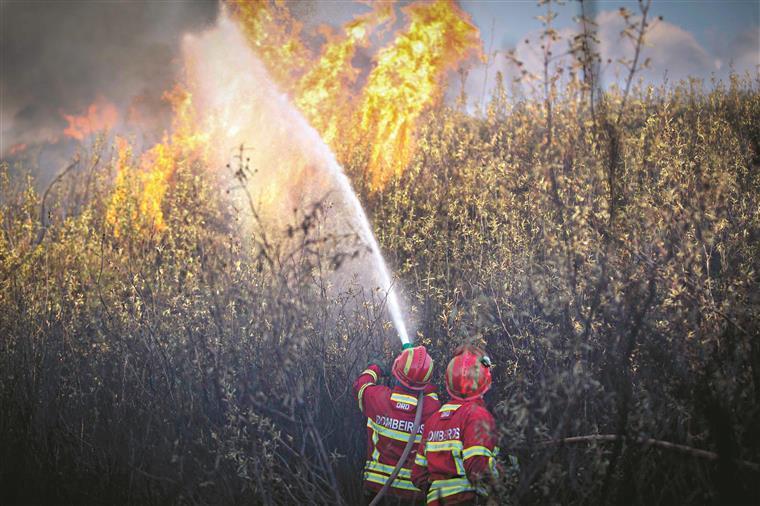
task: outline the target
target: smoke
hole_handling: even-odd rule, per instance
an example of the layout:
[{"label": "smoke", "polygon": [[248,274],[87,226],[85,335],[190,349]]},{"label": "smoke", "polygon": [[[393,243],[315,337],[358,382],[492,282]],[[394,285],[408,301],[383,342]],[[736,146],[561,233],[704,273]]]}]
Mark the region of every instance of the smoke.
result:
[{"label": "smoke", "polygon": [[[113,2],[91,1],[61,2],[1,2],[2,26],[0,30],[2,61],[0,88],[2,92],[0,139],[0,158],[10,154],[11,147],[20,144],[33,145],[58,141],[68,124],[63,114],[83,114],[91,103],[106,100],[117,107],[123,120],[141,110],[152,111],[151,118],[158,122],[170,120],[169,109],[162,104],[161,94],[172,87],[179,67],[180,41],[183,33],[199,29],[215,21],[219,7],[215,0],[186,2]],[[161,130],[164,124],[153,124],[146,127]],[[154,114],[165,108],[167,115]]]}]

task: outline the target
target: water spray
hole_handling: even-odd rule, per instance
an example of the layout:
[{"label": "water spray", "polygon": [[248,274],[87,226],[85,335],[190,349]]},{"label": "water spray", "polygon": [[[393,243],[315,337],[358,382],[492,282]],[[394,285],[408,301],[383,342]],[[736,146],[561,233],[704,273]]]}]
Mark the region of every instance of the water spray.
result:
[{"label": "water spray", "polygon": [[292,219],[294,209],[319,203],[329,194],[330,200],[325,212],[325,229],[337,236],[356,235],[368,248],[370,254],[355,259],[347,269],[351,280],[359,279],[379,286],[402,345],[411,345],[395,287],[365,212],[347,177],[331,150],[292,103],[288,96],[280,92],[262,63],[250,48],[236,23],[223,10],[215,27],[197,36],[187,36],[184,42],[184,54],[194,106],[203,120],[200,129],[208,135],[211,163],[224,167],[230,154],[239,145],[255,143],[248,162],[258,170],[248,181],[248,188],[261,212],[273,229],[281,228],[283,219]]}]

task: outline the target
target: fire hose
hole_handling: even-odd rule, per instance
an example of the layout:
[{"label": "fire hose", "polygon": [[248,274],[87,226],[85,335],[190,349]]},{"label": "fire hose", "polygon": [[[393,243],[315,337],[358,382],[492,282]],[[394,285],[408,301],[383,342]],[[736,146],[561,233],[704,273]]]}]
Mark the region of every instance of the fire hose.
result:
[{"label": "fire hose", "polygon": [[402,454],[388,479],[381,489],[371,501],[369,506],[376,506],[390,487],[400,471],[401,468],[406,461],[413,446],[415,438],[419,430],[422,420],[424,396],[424,391],[420,391],[418,395],[417,406],[414,423],[411,433]]}]

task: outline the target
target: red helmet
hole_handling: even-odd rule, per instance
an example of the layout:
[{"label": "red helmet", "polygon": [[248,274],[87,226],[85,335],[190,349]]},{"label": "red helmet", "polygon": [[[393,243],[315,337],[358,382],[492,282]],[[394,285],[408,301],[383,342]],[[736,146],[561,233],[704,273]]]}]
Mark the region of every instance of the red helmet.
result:
[{"label": "red helmet", "polygon": [[454,355],[448,365],[446,373],[446,388],[451,396],[460,400],[471,400],[482,396],[491,386],[490,360],[482,349],[468,345],[463,345],[455,350]]},{"label": "red helmet", "polygon": [[423,390],[428,383],[433,369],[433,360],[428,354],[424,346],[415,347],[404,349],[400,355],[395,359],[392,369],[392,373],[399,382],[408,388],[414,390]]}]

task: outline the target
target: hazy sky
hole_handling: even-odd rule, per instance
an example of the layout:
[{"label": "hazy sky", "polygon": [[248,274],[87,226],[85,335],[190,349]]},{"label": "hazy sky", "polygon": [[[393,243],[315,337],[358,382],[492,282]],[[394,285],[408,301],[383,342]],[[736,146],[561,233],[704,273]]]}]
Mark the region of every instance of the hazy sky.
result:
[{"label": "hazy sky", "polygon": [[[757,75],[760,62],[760,0],[653,0],[649,15],[653,24],[643,56],[651,58],[651,68],[641,74],[645,79],[657,83],[661,82],[666,75],[671,82],[689,76],[701,77],[708,80],[713,76],[725,78],[732,67],[739,73],[750,71]],[[535,36],[540,32],[541,24],[535,17],[546,8],[539,9],[533,1],[501,1],[463,0],[462,5],[472,16],[475,23],[480,29],[486,51],[491,41],[495,50],[516,48],[523,60],[531,60],[531,53],[535,53]],[[619,34],[623,24],[618,12],[622,6],[638,14],[638,1],[602,0],[592,3],[600,33],[600,50],[605,57],[615,59],[631,54],[630,44],[620,42]],[[554,24],[565,35],[578,25],[573,19],[580,11],[578,2],[570,1],[563,6],[555,8],[559,14]],[[606,70],[607,81],[612,80],[614,69]],[[530,44],[525,44],[526,37],[530,39]],[[497,56],[496,63],[501,66]]]},{"label": "hazy sky", "polygon": [[[86,106],[101,97],[125,108],[139,97],[143,106],[150,111],[160,107],[161,92],[171,87],[177,66],[179,43],[182,33],[199,29],[213,21],[218,10],[216,0],[69,0],[0,0],[0,156],[6,155],[10,146],[19,143],[33,143],[59,134],[66,125],[62,113],[81,113]],[[709,79],[712,74],[724,78],[731,64],[740,72],[749,71],[757,74],[760,61],[760,3],[756,0],[690,1],[654,0],[651,16],[665,18],[652,31],[645,56],[652,57],[652,67],[642,77],[659,83],[666,73],[671,81],[690,75]],[[533,1],[499,1],[465,0],[460,3],[480,29],[485,51],[493,39],[493,50],[502,51],[491,67],[487,83],[492,84],[496,69],[508,71],[503,51],[514,48],[530,69],[537,66],[536,38],[541,26],[534,17],[542,12]],[[622,25],[616,10],[622,5],[636,11],[636,1],[597,1],[595,5],[603,55],[614,59],[627,54],[629,48],[618,41]],[[307,28],[326,22],[339,25],[368,7],[344,1],[298,2],[293,4],[295,13],[306,21]],[[578,13],[578,2],[567,1],[556,21],[557,29],[569,36],[576,25],[572,18]],[[473,68],[467,85],[472,97],[482,92],[485,73],[483,68]],[[610,80],[614,71],[607,69],[606,76]]]}]

